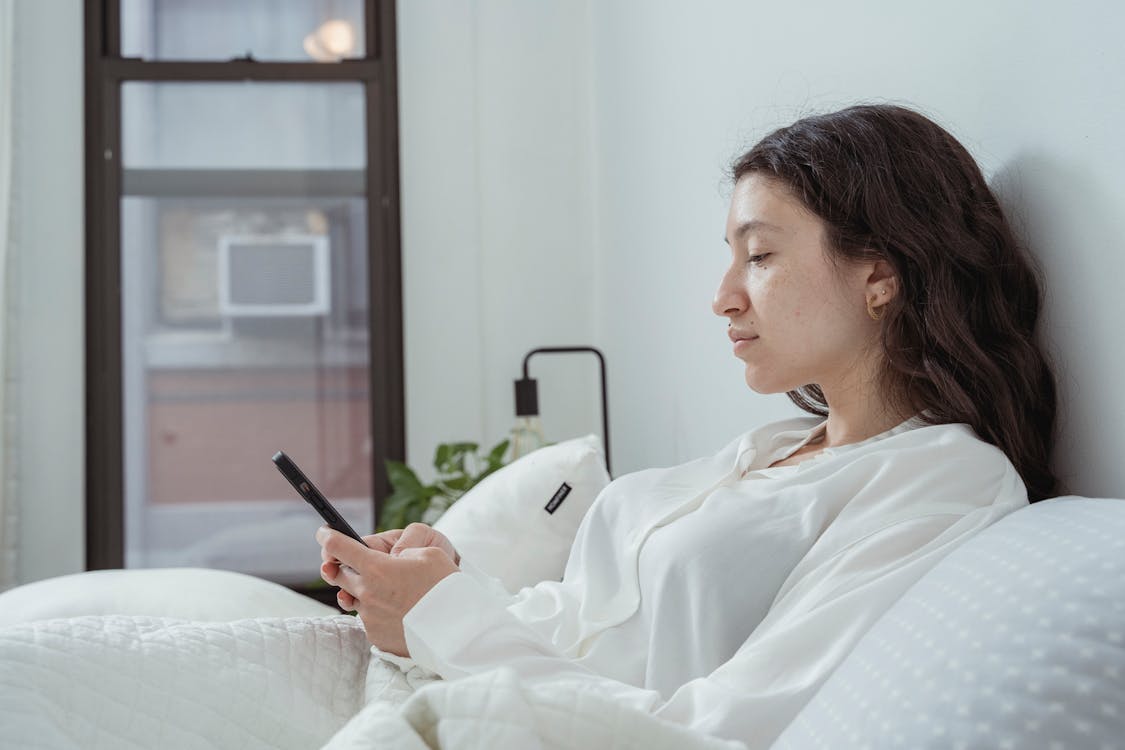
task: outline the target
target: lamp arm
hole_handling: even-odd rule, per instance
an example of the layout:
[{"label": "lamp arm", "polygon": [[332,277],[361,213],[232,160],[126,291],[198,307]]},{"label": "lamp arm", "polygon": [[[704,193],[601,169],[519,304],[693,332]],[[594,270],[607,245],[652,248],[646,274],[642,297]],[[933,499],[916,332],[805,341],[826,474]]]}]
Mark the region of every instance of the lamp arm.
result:
[{"label": "lamp arm", "polygon": [[595,354],[599,362],[601,386],[601,400],[604,446],[607,471],[612,477],[610,457],[610,438],[608,416],[607,380],[605,359],[601,351],[596,348],[587,346],[573,346],[571,347],[544,347],[533,349],[524,357],[522,368],[524,380],[529,379],[529,361],[535,354],[547,354],[585,352]]}]

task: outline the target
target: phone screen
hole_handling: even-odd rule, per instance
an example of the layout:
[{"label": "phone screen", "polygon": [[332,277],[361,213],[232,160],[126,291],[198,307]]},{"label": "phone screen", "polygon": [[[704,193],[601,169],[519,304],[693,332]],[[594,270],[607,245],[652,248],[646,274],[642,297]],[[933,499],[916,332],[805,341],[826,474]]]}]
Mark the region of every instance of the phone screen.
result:
[{"label": "phone screen", "polygon": [[277,467],[302,498],[314,508],[330,527],[345,534],[367,546],[360,536],[290,458],[283,451],[279,451],[271,458]]}]

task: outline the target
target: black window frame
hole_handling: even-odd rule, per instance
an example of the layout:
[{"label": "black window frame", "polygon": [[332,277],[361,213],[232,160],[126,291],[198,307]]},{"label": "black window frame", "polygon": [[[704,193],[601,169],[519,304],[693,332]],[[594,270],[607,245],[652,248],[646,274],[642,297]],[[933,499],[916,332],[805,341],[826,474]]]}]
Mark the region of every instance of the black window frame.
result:
[{"label": "black window frame", "polygon": [[130,81],[225,81],[362,82],[366,91],[366,116],[368,264],[371,462],[374,517],[378,521],[382,498],[389,487],[383,460],[387,458],[402,460],[405,453],[400,209],[395,0],[365,0],[365,57],[333,63],[266,61],[238,58],[227,61],[145,60],[120,56],[120,0],[85,0],[85,310],[85,411],[86,569],[91,570],[125,567],[124,428],[122,383],[121,206],[124,185],[120,138],[121,85]]}]

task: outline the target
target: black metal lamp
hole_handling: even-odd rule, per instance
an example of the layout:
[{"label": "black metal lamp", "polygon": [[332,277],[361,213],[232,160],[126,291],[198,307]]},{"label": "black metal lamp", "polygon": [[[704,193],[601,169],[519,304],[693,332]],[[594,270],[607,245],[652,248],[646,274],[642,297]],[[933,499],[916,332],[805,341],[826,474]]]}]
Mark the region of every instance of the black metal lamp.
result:
[{"label": "black metal lamp", "polygon": [[513,451],[516,456],[542,445],[543,441],[539,420],[537,381],[529,377],[529,360],[537,354],[593,353],[598,359],[600,368],[601,398],[604,449],[607,472],[612,475],[610,460],[610,438],[608,422],[607,386],[605,358],[597,348],[585,346],[571,347],[544,347],[531,350],[524,358],[522,369],[523,379],[515,381],[515,394],[517,425],[513,433]]}]

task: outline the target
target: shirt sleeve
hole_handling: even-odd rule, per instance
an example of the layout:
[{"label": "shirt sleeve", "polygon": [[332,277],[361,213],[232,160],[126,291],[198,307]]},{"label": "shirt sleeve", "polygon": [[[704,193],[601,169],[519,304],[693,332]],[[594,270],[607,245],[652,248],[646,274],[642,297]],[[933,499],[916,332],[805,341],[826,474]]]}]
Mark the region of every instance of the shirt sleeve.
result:
[{"label": "shirt sleeve", "polygon": [[411,657],[415,662],[447,679],[455,679],[502,666],[513,668],[525,684],[535,684],[556,679],[577,679],[587,688],[595,688],[602,694],[649,712],[659,699],[659,694],[605,678],[563,654],[543,635],[519,619],[506,608],[506,603],[474,576],[462,571],[442,578],[403,618],[406,641]]},{"label": "shirt sleeve", "polygon": [[714,736],[747,742],[750,747],[766,747],[781,733],[874,622],[926,572],[957,545],[1013,508],[984,507],[966,514],[937,514],[900,521],[856,539],[814,566],[804,569],[734,656],[710,675],[687,682],[665,701],[658,693],[603,677],[560,653],[547,639],[515,617],[477,581],[463,572],[442,579],[403,619],[407,643],[414,660],[449,680],[501,666],[512,668],[527,685],[562,679],[640,710]]},{"label": "shirt sleeve", "polygon": [[512,595],[499,579],[489,575],[472,563],[472,561],[462,556],[459,563],[460,571],[478,583],[482,588],[491,593],[492,596],[501,601],[511,600]]}]

